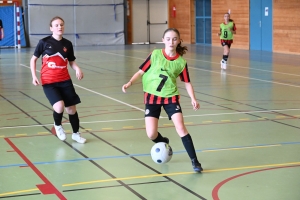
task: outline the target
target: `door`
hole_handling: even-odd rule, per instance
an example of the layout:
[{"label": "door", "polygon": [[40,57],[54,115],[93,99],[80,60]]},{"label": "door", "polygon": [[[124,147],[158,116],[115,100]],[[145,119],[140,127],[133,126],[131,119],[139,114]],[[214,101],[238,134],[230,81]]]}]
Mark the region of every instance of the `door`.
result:
[{"label": "door", "polygon": [[211,44],[211,0],[196,0],[196,43],[201,44]]},{"label": "door", "polygon": [[250,49],[253,50],[258,50],[271,51],[273,50],[273,46],[272,42],[273,40],[273,36],[272,31],[273,33],[272,17],[273,13],[272,12],[273,9],[272,4],[272,0],[250,0]]},{"label": "door", "polygon": [[148,0],[149,4],[149,26],[148,24],[149,31],[148,40],[151,44],[152,43],[162,42],[162,36],[164,32],[168,27],[168,21],[167,23],[168,15],[168,0]]},{"label": "door", "polygon": [[168,0],[132,0],[132,22],[133,22],[132,26],[133,32],[132,31],[133,39],[133,43],[147,44],[152,43],[162,42],[162,34],[168,27],[167,18],[168,20]]}]

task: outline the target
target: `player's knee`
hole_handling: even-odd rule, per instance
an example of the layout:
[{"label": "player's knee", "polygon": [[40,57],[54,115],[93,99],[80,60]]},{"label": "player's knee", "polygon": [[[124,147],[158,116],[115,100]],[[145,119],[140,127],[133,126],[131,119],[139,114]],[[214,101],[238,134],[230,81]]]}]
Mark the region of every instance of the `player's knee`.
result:
[{"label": "player's knee", "polygon": [[64,102],[63,101],[59,101],[57,102],[53,105],[53,107],[54,111],[58,113],[62,113],[64,110]]},{"label": "player's knee", "polygon": [[73,115],[76,113],[76,106],[69,106],[71,107],[66,107],[65,109],[68,114]]}]

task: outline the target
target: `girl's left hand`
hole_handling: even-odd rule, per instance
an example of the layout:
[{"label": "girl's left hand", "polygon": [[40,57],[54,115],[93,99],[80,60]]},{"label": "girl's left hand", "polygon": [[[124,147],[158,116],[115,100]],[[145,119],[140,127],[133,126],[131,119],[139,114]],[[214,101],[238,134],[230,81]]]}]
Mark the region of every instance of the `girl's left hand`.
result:
[{"label": "girl's left hand", "polygon": [[77,69],[76,72],[76,76],[78,80],[80,80],[84,77],[83,72],[79,69]]},{"label": "girl's left hand", "polygon": [[200,108],[200,104],[195,100],[191,100],[193,101],[191,102],[193,106],[193,108],[195,111],[199,109]]}]

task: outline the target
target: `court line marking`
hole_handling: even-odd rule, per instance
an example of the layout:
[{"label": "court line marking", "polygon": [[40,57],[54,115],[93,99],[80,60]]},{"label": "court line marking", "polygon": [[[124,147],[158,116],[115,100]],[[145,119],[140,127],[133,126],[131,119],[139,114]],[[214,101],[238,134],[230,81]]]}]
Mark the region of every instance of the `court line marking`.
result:
[{"label": "court line marking", "polygon": [[287,166],[280,166],[268,168],[266,168],[258,170],[251,171],[243,173],[233,176],[230,177],[220,182],[213,188],[212,193],[213,200],[220,200],[219,196],[218,195],[220,188],[228,182],[229,182],[237,178],[239,178],[243,176],[249,175],[260,172],[263,172],[271,170],[284,169],[294,167],[300,167],[300,165],[291,165]]},{"label": "court line marking", "polygon": [[[254,80],[265,82],[272,83],[280,84],[282,85],[294,87],[300,87],[300,86],[290,84],[280,83],[282,82],[268,81],[266,80],[253,78],[242,76],[231,74],[226,73],[226,75],[234,76],[238,77],[243,78]],[[114,53],[101,51],[100,52],[108,54],[116,55],[118,56],[132,58],[142,60],[146,60],[144,59],[130,56],[126,56]],[[190,68],[198,70],[210,72],[215,73],[221,74],[221,72],[217,72],[217,71],[201,69],[193,67],[190,67],[192,65],[189,65],[189,68]],[[189,57],[189,60],[193,60],[197,61],[208,62],[214,64],[214,62],[200,60],[194,59],[190,59]],[[300,76],[300,75],[287,74],[287,75]],[[278,73],[283,74],[285,73],[278,72],[274,72],[274,73]],[[274,71],[267,71],[269,72],[273,72]]]},{"label": "court line marking", "polygon": [[[279,147],[285,145],[299,145],[300,143],[300,142],[281,142],[283,143],[273,144],[260,144],[249,146],[233,146],[225,148],[213,148],[199,149],[195,151],[198,152],[204,152],[202,153],[211,152],[215,152],[233,150],[238,150],[253,149],[262,148]],[[51,161],[37,162],[33,162],[34,165],[45,165],[55,163],[67,163],[84,161],[95,160],[113,159],[122,158],[139,157],[146,156],[150,156],[149,152],[144,154],[131,154],[127,155],[111,156],[105,156],[90,158],[81,158],[69,160],[59,160]],[[9,165],[4,165],[0,166],[0,170],[1,168],[18,167],[25,167],[28,165],[24,164],[11,164]],[[179,154],[186,153],[185,149],[180,151],[174,151],[173,154]]]},{"label": "court line marking", "polygon": [[[137,107],[130,104],[128,104],[124,102],[111,97],[97,92],[81,86],[76,84],[74,84],[75,86],[88,91],[92,93],[97,94],[106,98],[110,99],[119,103],[123,104],[141,111],[144,112],[144,109],[141,109]],[[238,77],[251,79],[265,82],[274,83],[290,86],[295,87],[300,87],[300,86],[293,85],[289,84],[286,84],[278,82],[269,81],[258,79],[247,77],[242,76],[234,75],[229,74],[229,75]],[[221,72],[217,72],[209,70],[200,69],[192,67],[189,67],[198,70],[206,71],[215,73],[219,73]],[[111,53],[109,54],[117,55],[125,57],[129,57],[131,56],[125,56],[117,54]],[[183,116],[186,117],[194,117],[199,115],[189,115],[187,116]],[[22,66],[30,69],[31,68],[23,64],[19,64]],[[6,127],[1,127],[0,130],[5,128]],[[250,113],[248,112],[239,112],[242,113]],[[287,109],[290,110],[295,110],[293,109]],[[35,70],[39,72],[41,71],[37,70]],[[167,118],[165,117],[160,117],[163,118]],[[133,58],[135,58],[136,57],[131,57]],[[255,111],[258,112],[260,111]],[[137,57],[136,59],[138,59]],[[298,108],[297,110],[299,110]],[[254,111],[253,113],[255,113]],[[202,116],[204,116],[203,114]],[[91,121],[90,123],[92,123]]]},{"label": "court line marking", "polygon": [[49,179],[47,179],[45,175],[39,170],[38,169],[23,153],[9,138],[5,138],[5,140],[15,151],[20,157],[31,169],[40,179],[40,180],[45,183],[37,185],[36,186],[38,187],[39,191],[45,195],[55,195],[61,200],[67,200],[64,196],[52,183]]},{"label": "court line marking", "polygon": [[[235,77],[244,78],[252,80],[255,80],[269,83],[273,83],[287,86],[296,87],[300,87],[300,86],[289,84],[273,81],[271,81],[260,79],[253,78],[242,76],[231,74],[226,73],[226,75],[235,76]],[[197,70],[205,71],[215,73],[222,74],[221,72],[217,72],[217,71],[201,69],[193,67],[192,68],[190,64],[189,66],[190,70],[191,68]],[[137,59],[141,59],[142,58],[138,58],[129,56],[126,56],[114,53],[106,52],[101,51],[101,52],[109,54],[121,56],[126,57]],[[206,62],[214,64],[214,62],[200,60],[194,59],[190,59],[189,57],[189,60],[192,60]],[[300,75],[288,74],[274,71],[274,73],[286,74],[287,75],[300,76]],[[273,74],[273,71],[266,71],[268,72],[272,72]],[[144,59],[142,59],[142,60],[146,60]]]},{"label": "court line marking", "polygon": [[[235,65],[229,64],[231,65],[226,64],[228,65],[226,66],[232,66],[240,68],[253,70],[267,72],[280,74],[294,76],[300,76],[300,75],[287,73],[274,71],[266,70],[259,69],[247,67],[239,66],[240,65]],[[203,60],[199,60],[190,58],[184,58],[187,60],[192,60],[197,61],[206,62],[214,64],[219,64],[220,66],[220,62],[212,62]],[[293,66],[294,68],[294,65],[290,65]]]},{"label": "court line marking", "polygon": [[1,193],[0,196],[6,196],[10,195],[15,194],[25,193],[35,191],[39,191],[39,189],[38,188],[34,188],[34,189],[20,190],[11,192]]},{"label": "court line marking", "polygon": [[[96,94],[100,95],[101,96],[112,100],[125,105],[136,109],[140,111],[145,112],[144,109],[139,108],[130,104],[124,102],[111,97],[100,93],[89,89],[76,84],[74,84],[75,86],[90,92]],[[121,90],[121,87],[120,88]]]},{"label": "court line marking", "polygon": [[[145,178],[149,178],[167,176],[183,175],[190,174],[196,174],[196,172],[173,172],[175,173],[158,174],[154,174],[138,176],[125,177],[121,178],[106,179],[91,181],[81,182],[66,184],[61,185],[64,187],[80,185],[98,183],[109,182],[113,181],[124,180],[129,180]],[[271,167],[282,166],[299,165],[300,163],[300,162],[290,162],[292,163],[287,163],[271,164],[265,165],[249,166],[233,168],[225,168],[210,170],[203,170],[202,173],[206,173],[219,172],[228,171],[241,170],[259,168],[264,168]]]},{"label": "court line marking", "polygon": [[[106,95],[100,93],[89,89],[79,85],[75,84],[72,84],[75,86],[90,92],[101,96],[112,100],[125,105],[136,109],[140,111],[144,112],[144,109],[142,109],[132,105],[119,100]],[[28,65],[20,64],[22,66],[30,69],[30,67],[26,66]],[[41,71],[37,70],[35,70],[39,72]],[[121,86],[120,89],[121,91]]]},{"label": "court line marking", "polygon": [[[226,75],[233,76],[246,79],[254,80],[264,82],[277,84],[287,86],[295,87],[299,88],[300,86],[300,85],[296,85],[284,83],[279,82],[275,81],[271,81],[260,79],[253,78],[249,77],[243,76],[232,74],[230,74],[226,72]],[[201,69],[193,67],[188,67],[196,70],[204,71],[212,73],[216,73],[221,74],[221,72],[213,71],[214,70],[209,70]]]},{"label": "court line marking", "polygon": [[[261,81],[274,83],[279,84],[295,87],[300,87],[300,86],[293,85],[289,84],[280,83],[280,82],[269,81],[258,79],[247,77],[235,75],[229,74],[228,75],[239,77],[251,79]],[[217,72],[206,70],[195,68],[193,68],[199,70],[212,72],[216,73]],[[108,96],[104,95],[104,97],[106,97],[110,99],[114,99]],[[128,104],[128,106],[132,107],[132,105]],[[130,56],[125,56],[121,55],[124,57],[128,57]],[[274,72],[273,70],[273,73],[280,73],[278,72]],[[134,58],[136,59],[141,59],[139,58]],[[264,70],[259,70],[262,71],[266,71]],[[113,55],[117,55],[119,54],[115,54]],[[286,73],[282,73],[280,74],[284,74]],[[98,94],[102,96],[100,93]],[[138,108],[136,107],[134,106],[134,108]],[[143,110],[142,110],[143,112],[145,111]],[[204,61],[207,62],[209,61]],[[212,63],[214,62],[209,62]],[[117,101],[119,102],[118,99]],[[107,53],[106,51],[105,53]],[[113,54],[112,52],[111,54]],[[135,57],[131,57],[133,58]],[[197,61],[199,61],[198,59]],[[234,66],[233,64],[232,66]],[[80,85],[79,87],[81,87]],[[86,89],[85,87],[84,89]],[[125,104],[126,106],[126,103]]]},{"label": "court line marking", "polygon": [[[214,116],[231,115],[246,114],[259,113],[278,112],[298,111],[300,110],[300,109],[280,109],[278,110],[270,110],[252,111],[238,112],[220,113],[209,114],[193,115],[184,115],[184,118],[193,117],[197,117]],[[145,120],[145,118],[138,118],[134,119],[130,119],[114,120],[93,121],[83,122],[79,122],[82,124],[104,123],[117,122],[134,121]],[[25,126],[27,125],[22,126],[4,127],[0,127],[0,131],[2,129],[7,129],[24,128],[28,128],[46,126],[53,126],[53,122],[52,124],[33,125],[31,125]],[[213,121],[205,121],[207,124],[207,122],[211,123]],[[162,118],[169,118],[167,117],[159,117]],[[263,119],[269,119],[267,118],[260,118]],[[66,122],[66,123],[63,124],[71,124]],[[275,118],[274,120],[276,120]]]},{"label": "court line marking", "polygon": [[[71,183],[67,184],[63,184],[62,187],[68,187],[73,186],[90,184],[108,182],[124,180],[130,180],[146,178],[160,177],[167,176],[187,175],[190,174],[197,174],[199,173],[188,171],[190,172],[178,172],[162,174],[154,174],[139,176],[135,176],[119,178],[106,179],[90,181]],[[202,174],[203,173],[212,173],[216,172],[233,171],[250,169],[263,168],[273,167],[284,166],[290,166],[299,165],[300,163],[300,162],[289,162],[291,163],[286,163],[272,164],[264,165],[248,166],[232,168],[226,168],[207,170],[203,170]],[[11,192],[1,193],[0,192],[0,196],[3,196],[12,194],[16,194],[39,190],[36,188],[32,188],[34,189],[20,190]]]},{"label": "court line marking", "polygon": [[[280,74],[294,76],[300,76],[300,75],[287,73],[275,71],[265,70],[255,68],[245,67],[238,65],[227,64],[227,66],[231,66],[240,68],[253,70],[267,72],[275,73]],[[214,62],[198,59],[189,58],[185,57],[186,60],[190,60],[204,62],[215,64],[221,65],[220,64],[220,62]],[[149,52],[135,50],[131,50],[133,51],[147,53],[149,54]],[[116,54],[114,55],[118,55],[120,54]],[[294,68],[294,65],[290,65],[293,66]],[[135,58],[134,56],[133,58]],[[250,60],[251,62],[251,59]]]}]

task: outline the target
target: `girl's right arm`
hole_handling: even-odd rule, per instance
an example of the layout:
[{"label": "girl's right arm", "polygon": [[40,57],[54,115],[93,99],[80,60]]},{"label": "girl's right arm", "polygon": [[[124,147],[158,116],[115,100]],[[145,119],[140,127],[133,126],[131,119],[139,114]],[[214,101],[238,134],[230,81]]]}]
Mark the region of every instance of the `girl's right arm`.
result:
[{"label": "girl's right arm", "polygon": [[218,36],[221,36],[222,30],[220,27],[220,32],[217,33]]},{"label": "girl's right arm", "polygon": [[128,88],[137,80],[142,76],[143,76],[144,72],[143,70],[140,70],[136,72],[132,77],[129,82],[123,85],[122,87],[122,91],[125,93],[126,93],[126,89]]},{"label": "girl's right arm", "polygon": [[36,75],[36,62],[38,58],[37,57],[33,55],[30,61],[30,66],[32,77],[32,81],[33,85],[38,85],[40,84],[38,79]]}]

